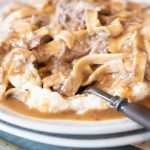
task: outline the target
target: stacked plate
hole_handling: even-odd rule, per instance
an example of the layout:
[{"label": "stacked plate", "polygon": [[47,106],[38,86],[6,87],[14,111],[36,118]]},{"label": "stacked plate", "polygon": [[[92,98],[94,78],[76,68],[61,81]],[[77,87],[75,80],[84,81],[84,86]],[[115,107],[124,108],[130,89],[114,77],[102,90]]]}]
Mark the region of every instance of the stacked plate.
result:
[{"label": "stacked plate", "polygon": [[5,132],[31,140],[48,144],[71,147],[89,148],[104,147],[110,147],[126,145],[135,143],[139,143],[150,139],[150,131],[143,129],[138,125],[127,118],[108,121],[89,122],[85,121],[84,122],[78,121],[50,120],[37,119],[24,116],[18,114],[0,105],[0,130],[5,131]]}]

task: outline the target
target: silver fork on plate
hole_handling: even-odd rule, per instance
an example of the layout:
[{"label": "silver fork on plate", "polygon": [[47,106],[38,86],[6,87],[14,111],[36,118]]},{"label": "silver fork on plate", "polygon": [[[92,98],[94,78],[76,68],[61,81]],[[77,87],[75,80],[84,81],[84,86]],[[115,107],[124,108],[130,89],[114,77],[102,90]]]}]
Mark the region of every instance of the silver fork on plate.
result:
[{"label": "silver fork on plate", "polygon": [[104,91],[94,87],[90,86],[88,87],[82,92],[87,93],[93,94],[105,100],[111,104],[109,105],[111,105],[117,109],[117,111],[122,112],[124,112],[125,115],[134,121],[141,125],[149,130],[150,130],[150,109],[144,106],[137,103],[129,103],[127,98],[122,98],[118,96],[113,96],[109,94]]}]

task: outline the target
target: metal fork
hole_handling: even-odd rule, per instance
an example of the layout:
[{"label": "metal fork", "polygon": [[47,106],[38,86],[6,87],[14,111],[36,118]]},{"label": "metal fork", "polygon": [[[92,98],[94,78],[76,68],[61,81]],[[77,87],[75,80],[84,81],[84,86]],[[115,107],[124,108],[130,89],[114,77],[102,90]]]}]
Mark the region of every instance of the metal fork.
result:
[{"label": "metal fork", "polygon": [[111,105],[116,108],[116,110],[120,112],[124,112],[125,115],[134,121],[141,125],[149,130],[150,130],[150,109],[144,106],[137,103],[129,103],[127,98],[122,98],[118,96],[113,96],[109,94],[104,91],[94,87],[91,86],[87,88],[82,92],[87,93],[93,94],[105,100],[111,104],[109,105]]}]

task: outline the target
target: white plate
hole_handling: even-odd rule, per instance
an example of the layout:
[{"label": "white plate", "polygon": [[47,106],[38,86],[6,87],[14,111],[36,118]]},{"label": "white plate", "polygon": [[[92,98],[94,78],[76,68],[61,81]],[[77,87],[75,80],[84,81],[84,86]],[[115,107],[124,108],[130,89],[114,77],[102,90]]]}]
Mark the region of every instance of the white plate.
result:
[{"label": "white plate", "polygon": [[0,121],[0,130],[20,137],[34,141],[43,143],[48,144],[60,146],[70,147],[83,148],[93,148],[108,147],[112,147],[121,146],[138,143],[149,140],[150,138],[150,132],[145,132],[134,134],[130,134],[126,136],[111,137],[99,138],[97,140],[97,136],[95,139],[81,139],[71,138],[61,137],[49,134],[45,134],[40,132],[34,132],[16,127],[6,124]]},{"label": "white plate", "polygon": [[[40,131],[47,132],[63,134],[105,134],[122,132],[134,130],[141,128],[140,126],[128,119],[127,118],[123,119],[107,121],[90,122],[72,121],[63,121],[61,120],[57,121],[51,120],[53,121],[47,120],[35,119],[19,115],[1,106],[0,107],[0,119],[8,122],[22,127]],[[0,3],[13,2],[10,0],[0,0]],[[137,1],[145,2],[149,3],[149,1],[145,1],[139,0]]]},{"label": "white plate", "polygon": [[89,134],[87,135],[94,134],[106,134],[122,132],[134,130],[141,128],[139,125],[128,119],[127,118],[123,119],[119,119],[107,121],[81,121],[61,120],[54,120],[38,119],[25,116],[18,114],[2,106],[0,106],[0,119],[15,125],[30,129],[40,131],[52,133],[67,134],[84,134],[82,135]]}]

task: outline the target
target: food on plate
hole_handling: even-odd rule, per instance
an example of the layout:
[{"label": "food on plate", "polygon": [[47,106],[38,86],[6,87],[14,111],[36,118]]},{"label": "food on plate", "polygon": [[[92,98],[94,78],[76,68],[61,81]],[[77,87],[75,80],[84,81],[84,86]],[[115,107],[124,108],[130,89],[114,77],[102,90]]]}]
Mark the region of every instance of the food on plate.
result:
[{"label": "food on plate", "polygon": [[2,103],[12,101],[16,103],[19,101],[30,109],[34,109],[44,113],[55,114],[72,111],[79,115],[84,114],[91,110],[105,110],[111,108],[109,104],[100,98],[90,94],[77,92],[85,86],[92,85],[98,88],[102,89],[111,94],[128,97],[130,101],[141,101],[150,95],[150,49],[150,7],[144,4],[126,1],[108,0],[71,0],[33,0],[26,4],[22,3],[11,3],[1,8],[0,13],[0,100]]}]

